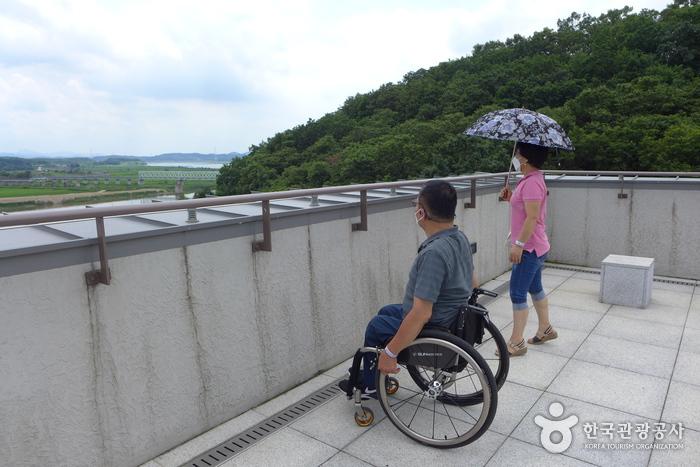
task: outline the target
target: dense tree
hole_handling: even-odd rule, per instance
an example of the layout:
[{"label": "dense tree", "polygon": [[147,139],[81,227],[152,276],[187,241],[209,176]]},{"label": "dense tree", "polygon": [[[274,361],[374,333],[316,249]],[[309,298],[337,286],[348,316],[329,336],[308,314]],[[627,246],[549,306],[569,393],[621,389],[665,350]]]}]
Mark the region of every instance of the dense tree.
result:
[{"label": "dense tree", "polygon": [[459,174],[481,171],[507,170],[511,144],[464,137],[461,133],[483,113],[500,108],[525,107],[542,112],[556,119],[570,135],[576,147],[576,153],[553,153],[548,163],[550,168],[608,170],[700,170],[700,6],[698,0],[677,0],[662,11],[646,10],[634,14],[629,6],[597,17],[575,13],[557,22],[557,30],[547,28],[527,38],[517,34],[507,40],[475,45],[471,55],[408,73],[398,83],[386,83],[374,91],[349,97],[337,111],[280,133],[253,147],[249,155],[224,166],[216,183],[218,194],[238,194],[258,190],[273,190]]}]

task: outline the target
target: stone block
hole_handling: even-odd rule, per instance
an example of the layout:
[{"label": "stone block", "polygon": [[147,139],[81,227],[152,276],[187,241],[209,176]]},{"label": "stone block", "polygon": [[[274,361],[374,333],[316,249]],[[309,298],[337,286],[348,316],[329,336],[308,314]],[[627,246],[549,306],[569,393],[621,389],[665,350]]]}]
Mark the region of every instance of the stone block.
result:
[{"label": "stone block", "polygon": [[654,258],[650,258],[615,255],[609,255],[602,261],[600,291],[600,301],[603,303],[633,307],[644,308],[649,305],[651,298],[654,269]]}]

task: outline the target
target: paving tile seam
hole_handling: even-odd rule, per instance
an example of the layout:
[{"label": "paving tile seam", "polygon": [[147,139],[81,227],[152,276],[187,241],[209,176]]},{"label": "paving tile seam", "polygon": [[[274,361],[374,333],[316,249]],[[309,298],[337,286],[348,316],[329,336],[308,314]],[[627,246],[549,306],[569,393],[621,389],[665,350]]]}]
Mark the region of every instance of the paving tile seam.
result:
[{"label": "paving tile seam", "polygon": [[342,453],[372,467],[384,467],[382,466],[377,466],[377,465],[364,460],[348,452],[341,450],[337,453],[328,460],[324,462],[325,463],[318,467],[321,467],[331,459],[341,453]]},{"label": "paving tile seam", "polygon": [[[347,443],[341,448],[332,447],[337,450],[353,456],[357,458],[357,457],[344,450],[368,432],[376,428],[381,422],[377,421],[375,417],[375,420],[371,426],[367,427],[359,434],[353,439]],[[327,444],[327,443],[317,438],[313,435],[302,431],[293,427],[294,423],[293,423],[284,428],[288,427],[296,431],[304,434],[322,443]],[[300,420],[308,414],[304,414],[296,420]],[[342,396],[342,393],[332,398],[333,399]],[[371,463],[363,460],[363,462]]]},{"label": "paving tile seam", "polygon": [[[668,396],[675,372],[676,367],[678,359],[685,335],[685,331],[691,308],[692,304],[692,299],[690,304],[688,304],[688,308],[683,326],[683,331],[676,350],[676,355],[674,361],[673,367],[671,373],[671,378],[667,386],[662,407],[660,416],[658,421],[661,422],[664,417],[666,406],[668,400]],[[650,461],[655,450],[652,446],[652,451],[650,455],[647,463],[647,467],[649,467]],[[693,287],[693,297],[697,288],[697,285]]]},{"label": "paving tile seam", "polygon": [[[554,306],[558,308],[564,308],[568,310],[577,311],[579,312],[582,311],[593,313],[600,315],[603,315],[607,313],[607,311],[603,312],[589,309],[584,309],[574,308],[570,306],[558,304],[550,304],[550,307]],[[551,292],[546,295],[551,295]],[[599,303],[601,302],[597,302],[595,303]]]},{"label": "paving tile seam", "polygon": [[[598,362],[579,357],[575,354],[570,358],[577,361],[598,365],[605,368],[611,368],[636,374],[641,376],[645,376],[653,377],[666,380],[672,379],[672,376],[666,377],[648,373],[643,373],[639,371],[626,368],[612,364],[608,365],[604,365]],[[667,347],[654,346],[650,344],[648,345],[652,346],[658,349],[669,350],[673,350]],[[594,334],[597,336],[610,338],[609,336],[605,336],[598,334]],[[637,343],[637,342],[626,340],[626,342]]]},{"label": "paving tile seam", "polygon": [[[315,406],[310,410],[295,418],[293,422],[286,424],[282,427],[264,436],[257,441],[240,451],[238,451],[226,461],[226,463],[252,448],[266,442],[277,434],[290,427],[296,432],[327,445],[327,443],[317,439],[310,435],[294,429],[290,426],[300,419],[312,412],[325,405],[342,393],[338,393]],[[261,422],[276,415],[267,415],[255,409],[265,404],[261,405],[249,410],[265,418],[261,421],[253,424],[236,434],[227,438],[229,440],[235,438],[256,426],[260,425]],[[317,389],[301,396],[298,400],[286,407],[290,407],[297,404],[319,390]],[[332,382],[339,379],[331,377]],[[338,451],[338,449],[331,446],[334,450]],[[275,413],[278,413],[286,409],[283,409]],[[202,452],[207,452],[210,448]],[[272,399],[264,404],[269,403]],[[322,375],[317,375],[317,377]],[[294,389],[293,387],[290,391]],[[284,396],[282,395],[276,397]],[[324,462],[328,460],[327,458]]]},{"label": "paving tile seam", "polygon": [[[503,446],[510,436],[511,438],[517,427],[521,425],[525,419],[525,418],[530,411],[540,400],[546,391],[546,387],[544,390],[537,388],[531,388],[537,390],[541,392],[537,399],[533,402],[511,431],[496,449],[493,454],[489,457],[484,465],[487,465],[493,458],[496,454]],[[568,281],[571,277],[570,275],[566,280],[561,283],[557,286],[552,289],[547,295],[548,296],[555,291],[562,285]],[[552,380],[549,385],[558,377],[561,370],[561,368],[556,376]],[[578,346],[580,347],[585,340]],[[508,283],[511,282],[509,278]],[[565,364],[562,369],[567,365]],[[530,386],[524,385],[522,385],[528,387]],[[586,339],[589,337],[587,335]],[[533,307],[534,309],[534,304]],[[568,360],[567,363],[568,365]]]},{"label": "paving tile seam", "polygon": [[229,457],[223,465],[235,459],[244,453],[257,446],[258,447],[262,445],[266,442],[274,441],[274,436],[279,434],[289,429],[300,435],[321,443],[326,446],[332,448],[335,452],[329,457],[323,461],[318,466],[322,465],[340,452],[340,450],[306,433],[295,429],[291,425],[287,425],[266,436],[260,441],[253,444],[238,452],[234,455]]},{"label": "paving tile seam", "polygon": [[[563,329],[576,332],[584,333],[586,331],[581,331],[580,328],[576,329],[574,329],[572,325],[572,327],[569,327],[561,325],[558,324],[556,329]],[[595,324],[596,324],[601,320],[603,319],[602,315],[600,318],[598,318]],[[533,350],[537,348],[538,347],[534,347]]]},{"label": "paving tile seam", "polygon": [[[557,454],[572,459],[592,466],[601,467],[600,464],[596,464],[586,460],[578,458],[570,454],[564,453]],[[531,442],[527,440],[520,439],[513,436],[508,436],[507,439],[511,439],[536,447],[544,449],[540,444],[536,444]]]},{"label": "paving tile seam", "polygon": [[[650,344],[647,342],[643,342],[637,341],[623,337],[617,336],[612,336],[605,334],[597,333],[596,331],[595,335],[598,336],[610,338],[622,341],[627,342],[645,345],[650,345],[656,347],[664,348],[668,350],[673,350],[676,348],[668,346],[666,347],[654,344]],[[681,339],[679,339],[679,346],[682,341],[682,332],[681,334]]]},{"label": "paving tile seam", "polygon": [[630,317],[620,316],[613,314],[608,315],[614,318],[632,321],[637,322],[641,321],[644,323],[652,323],[658,325],[676,328],[685,329],[685,323],[687,320],[687,311],[685,316],[684,324],[680,325],[666,323],[658,321],[654,321],[642,319],[635,319]]},{"label": "paving tile seam", "polygon": [[[329,460],[340,452],[341,450],[305,432],[298,430],[294,428],[293,423],[286,426],[277,432],[280,432],[287,428],[305,437],[309,438],[318,442],[328,447],[329,447],[335,451],[332,455],[317,465],[320,466]],[[303,418],[303,416],[297,419],[297,420]]]},{"label": "paving tile seam", "polygon": [[638,414],[630,412],[617,408],[589,401],[563,394],[557,392],[545,391],[545,394],[562,397],[597,407],[615,411],[630,416],[648,420],[653,420],[656,418],[646,415]]},{"label": "paving tile seam", "polygon": [[[346,444],[340,451],[344,452],[365,462],[371,465],[375,465],[370,462],[349,452],[345,451],[350,445],[358,441],[365,436],[370,432],[386,421],[388,422],[388,418],[386,418],[378,422],[375,421],[372,425],[353,440]],[[395,428],[394,426],[392,423],[392,427]]]}]

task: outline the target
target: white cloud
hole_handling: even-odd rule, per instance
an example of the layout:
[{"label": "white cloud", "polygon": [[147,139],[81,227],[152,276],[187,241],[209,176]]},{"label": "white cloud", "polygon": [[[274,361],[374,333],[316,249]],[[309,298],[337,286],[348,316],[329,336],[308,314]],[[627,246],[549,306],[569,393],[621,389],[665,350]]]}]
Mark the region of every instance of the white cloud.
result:
[{"label": "white cloud", "polygon": [[[527,35],[546,26],[556,28],[556,20],[568,16],[573,10],[595,14],[630,3],[616,0],[568,1],[415,1],[355,2],[259,0],[254,2],[162,0],[107,1],[85,0],[4,1],[0,7],[0,122],[0,151],[20,150],[147,154],[171,151],[220,151],[243,150],[280,131],[337,109],[349,95],[374,89],[386,82],[400,80],[405,73],[469,54],[474,44],[509,37],[516,33]],[[664,8],[664,1],[636,0],[635,8]]]}]

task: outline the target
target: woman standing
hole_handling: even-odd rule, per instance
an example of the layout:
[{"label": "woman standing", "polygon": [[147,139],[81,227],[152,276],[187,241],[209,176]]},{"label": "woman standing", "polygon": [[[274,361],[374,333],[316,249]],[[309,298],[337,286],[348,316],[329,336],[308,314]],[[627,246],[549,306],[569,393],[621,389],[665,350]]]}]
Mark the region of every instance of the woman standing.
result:
[{"label": "woman standing", "polygon": [[527,292],[531,295],[538,317],[538,331],[527,343],[536,345],[557,338],[557,333],[552,327],[549,320],[548,300],[542,285],[541,273],[550,247],[546,232],[547,197],[548,193],[543,174],[541,170],[547,155],[547,148],[540,146],[519,142],[516,146],[513,165],[524,175],[513,192],[507,187],[501,191],[501,197],[511,203],[511,238],[510,260],[513,265],[510,282],[510,294],[513,310],[514,321],[512,334],[508,344],[508,349],[511,356],[519,356],[528,352],[523,335],[528,315]]}]

